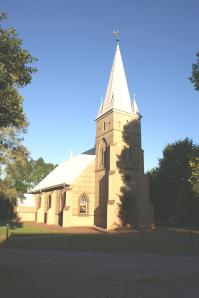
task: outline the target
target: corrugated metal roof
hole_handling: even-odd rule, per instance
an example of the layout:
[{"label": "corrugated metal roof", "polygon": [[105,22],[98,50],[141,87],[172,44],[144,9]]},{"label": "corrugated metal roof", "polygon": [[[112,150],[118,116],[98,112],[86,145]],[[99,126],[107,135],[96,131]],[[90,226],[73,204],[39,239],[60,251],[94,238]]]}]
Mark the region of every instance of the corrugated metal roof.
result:
[{"label": "corrugated metal roof", "polygon": [[46,189],[66,184],[66,185],[70,185],[91,162],[95,159],[95,155],[81,154],[78,155],[73,157],[72,157],[68,160],[65,161],[61,163],[48,175],[36,186],[30,191],[30,193],[34,193]]}]

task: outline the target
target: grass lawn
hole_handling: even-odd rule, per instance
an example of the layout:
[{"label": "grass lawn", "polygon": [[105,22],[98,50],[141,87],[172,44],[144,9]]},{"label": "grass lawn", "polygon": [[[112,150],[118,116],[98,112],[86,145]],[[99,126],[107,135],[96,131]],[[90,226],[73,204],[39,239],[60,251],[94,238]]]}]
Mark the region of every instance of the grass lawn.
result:
[{"label": "grass lawn", "polygon": [[[18,236],[30,236],[47,234],[48,235],[53,234],[58,232],[49,228],[44,226],[45,227],[29,224],[22,224],[22,226],[17,227],[9,228],[9,237],[20,235]],[[0,243],[4,241],[6,238],[6,226],[0,226]]]},{"label": "grass lawn", "polygon": [[190,233],[186,231],[180,231],[164,229],[158,230],[154,232],[143,232],[121,233],[103,233],[86,228],[80,233],[78,229],[57,228],[49,226],[25,223],[21,228],[10,229],[10,237],[8,242],[4,242],[6,231],[6,227],[0,227],[0,238],[1,246],[5,248],[24,249],[39,249],[77,251],[88,251],[114,253],[142,253],[165,254],[199,253],[199,233],[193,233],[194,249],[191,248],[190,237]]}]

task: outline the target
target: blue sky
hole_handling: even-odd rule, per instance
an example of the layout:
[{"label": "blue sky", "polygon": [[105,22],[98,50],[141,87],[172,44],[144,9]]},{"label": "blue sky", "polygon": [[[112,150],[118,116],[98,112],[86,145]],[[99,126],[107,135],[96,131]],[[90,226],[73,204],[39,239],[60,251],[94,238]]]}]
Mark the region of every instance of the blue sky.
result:
[{"label": "blue sky", "polygon": [[199,92],[195,91],[188,78],[191,73],[191,66],[195,59],[195,55],[199,47],[198,37],[199,21],[198,13],[199,9],[199,0],[178,0],[172,1],[154,0],[113,0],[69,0],[44,0],[40,1],[22,0],[17,1],[9,0],[1,0],[1,10],[8,13],[8,19],[5,25],[15,27],[23,40],[24,46],[39,60],[36,65],[38,70],[29,86],[20,90],[25,98],[24,107],[30,123],[24,142],[34,159],[41,156],[48,162],[59,163],[68,157],[69,149],[77,154],[93,146],[95,142],[95,119],[101,101],[105,94],[106,89],[115,51],[115,41],[112,35],[113,30],[119,28],[121,35],[120,46],[129,87],[132,98],[134,92],[140,110],[143,116],[142,123],[142,142],[145,153],[145,171],[157,165],[158,160],[165,145],[178,139],[188,137],[192,138],[195,143],[199,143]]}]

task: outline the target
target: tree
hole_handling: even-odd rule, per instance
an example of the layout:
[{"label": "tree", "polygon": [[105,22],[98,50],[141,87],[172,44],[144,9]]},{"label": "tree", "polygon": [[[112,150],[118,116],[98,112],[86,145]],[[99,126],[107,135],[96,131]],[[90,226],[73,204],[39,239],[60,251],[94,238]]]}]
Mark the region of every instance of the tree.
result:
[{"label": "tree", "polygon": [[190,80],[193,84],[195,89],[198,90],[199,90],[199,50],[196,54],[196,63],[192,64],[192,74],[190,78],[189,78]]},{"label": "tree", "polygon": [[22,146],[19,146],[11,152],[12,157],[5,161],[4,168],[1,172],[0,181],[0,220],[5,219],[11,219],[13,215],[13,208],[16,204],[16,199],[20,194],[28,192],[31,189],[50,173],[56,166],[51,163],[45,163],[42,157],[37,160],[34,160],[30,158],[26,148]]},{"label": "tree", "polygon": [[[197,199],[197,195],[192,186],[193,176],[196,178],[193,170],[192,163],[199,155],[199,146],[194,144],[189,138],[175,142],[166,146],[163,151],[163,157],[159,161],[158,167],[148,173],[150,181],[150,198],[154,205],[156,224],[171,224],[184,225],[192,221],[196,224],[199,223],[199,219],[198,215],[199,211],[199,199]],[[197,179],[199,179],[198,175]]]},{"label": "tree", "polygon": [[19,168],[24,174],[24,167],[29,154],[27,150],[21,143],[21,130],[13,127],[9,127],[5,128],[1,128],[0,131],[0,210],[0,219],[7,218],[12,216],[12,209],[16,202],[17,193],[20,191],[24,191],[15,183],[14,175],[13,174],[15,169],[15,173],[19,172]]},{"label": "tree", "polygon": [[30,161],[31,169],[31,174],[29,180],[31,184],[31,187],[33,187],[35,186],[51,172],[57,165],[55,165],[51,163],[45,163],[44,159],[40,157],[40,158],[36,160],[32,160]]},{"label": "tree", "polygon": [[6,170],[6,175],[4,181],[5,181],[11,185],[16,189],[17,193],[25,193],[32,189],[35,186],[43,179],[56,167],[54,164],[50,163],[45,163],[45,162],[41,156],[38,160],[34,160],[28,157],[27,155],[26,157],[24,152],[22,152],[23,148],[20,148],[19,152],[16,152],[15,156],[13,159],[12,164],[11,162],[7,165]]},{"label": "tree", "polygon": [[6,29],[2,28],[1,22],[5,20],[8,16],[4,13],[0,13],[0,127],[4,127],[13,126],[19,128],[25,127],[27,122],[25,114],[23,110],[23,99],[18,90],[19,87],[23,87],[31,82],[32,73],[36,72],[36,68],[29,66],[36,60],[27,50],[22,48],[23,43],[19,37],[15,29],[11,27]]},{"label": "tree", "polygon": [[[16,128],[12,127],[8,127],[6,128],[1,128],[0,131],[0,180],[1,182],[5,181],[6,177],[8,177],[11,172],[12,168],[12,172],[14,167],[18,169],[21,167],[24,167],[24,165],[29,155],[29,153],[25,147],[21,144],[22,139],[21,136],[21,129]],[[8,181],[9,180],[6,180],[6,185]]]},{"label": "tree", "polygon": [[191,183],[193,191],[199,195],[199,157],[196,157],[192,159],[189,163],[191,170],[191,177],[190,175],[189,182]]},{"label": "tree", "polygon": [[26,193],[31,187],[31,183],[30,179],[32,170],[31,166],[30,161],[31,160],[25,148],[21,146],[22,147],[18,147],[15,151],[13,155],[12,161],[10,160],[5,169],[6,175],[3,181],[7,181],[15,189],[17,194]]},{"label": "tree", "polygon": [[29,154],[26,148],[22,145],[21,141],[23,140],[22,135],[26,132],[27,124],[27,120],[23,108],[23,99],[18,90],[31,82],[32,74],[37,70],[30,65],[37,59],[32,57],[28,51],[22,48],[23,44],[16,31],[14,28],[3,28],[2,23],[8,16],[4,13],[0,13],[0,210],[0,219],[8,216],[8,212],[11,215],[12,208],[15,203],[18,190],[23,191],[23,186],[16,182],[16,177],[14,177],[14,173],[18,173],[20,168],[22,173],[29,157]]}]

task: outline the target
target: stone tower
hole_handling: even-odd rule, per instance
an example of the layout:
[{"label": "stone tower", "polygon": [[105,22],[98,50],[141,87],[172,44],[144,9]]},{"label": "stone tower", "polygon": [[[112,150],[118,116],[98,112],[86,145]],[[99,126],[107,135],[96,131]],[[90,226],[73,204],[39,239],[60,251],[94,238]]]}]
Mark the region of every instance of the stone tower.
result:
[{"label": "stone tower", "polygon": [[[100,107],[96,120],[96,154],[95,181],[96,193],[94,223],[98,226],[109,229],[119,227],[123,224],[131,222],[134,225],[144,225],[153,224],[152,208],[148,198],[148,181],[144,173],[143,151],[141,145],[141,116],[134,98],[133,104],[131,101],[126,78],[118,42],[117,43],[116,50],[106,94],[103,102]],[[123,214],[126,212],[125,208],[127,208],[127,219],[123,218]]]}]

